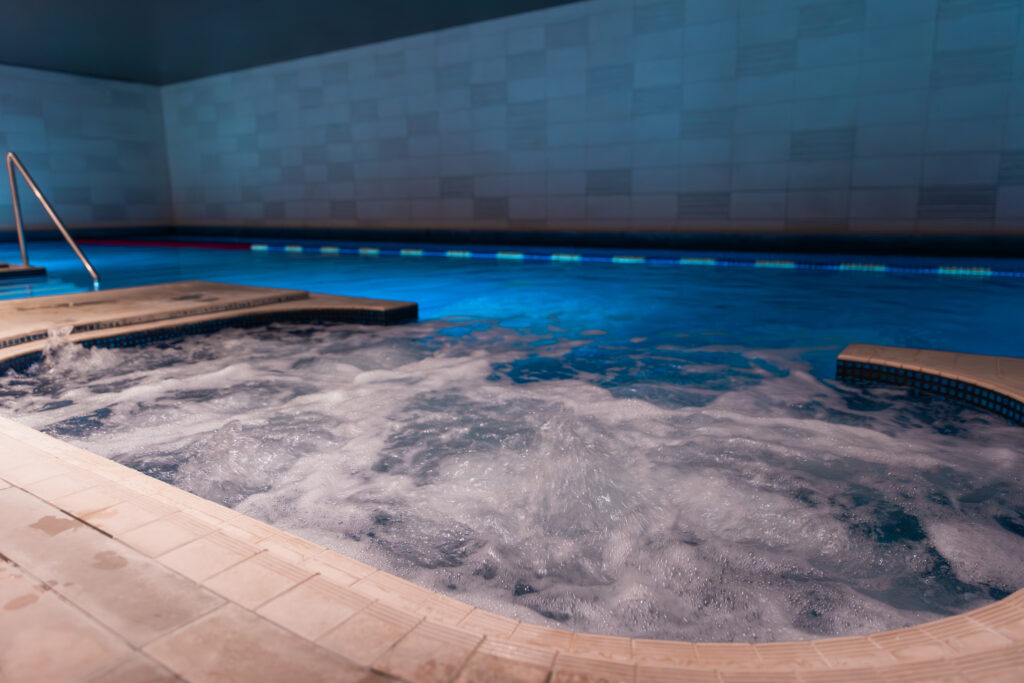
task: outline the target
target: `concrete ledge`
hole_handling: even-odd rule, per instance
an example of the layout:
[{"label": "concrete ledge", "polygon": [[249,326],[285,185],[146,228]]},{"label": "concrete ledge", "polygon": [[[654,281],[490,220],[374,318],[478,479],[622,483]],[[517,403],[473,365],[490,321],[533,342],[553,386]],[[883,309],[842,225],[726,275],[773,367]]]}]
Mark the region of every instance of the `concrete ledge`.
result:
[{"label": "concrete ledge", "polygon": [[276,321],[337,321],[367,324],[393,324],[415,320],[418,314],[416,303],[308,293],[300,290],[286,290],[197,281],[175,283],[4,301],[0,301],[0,372],[7,368],[21,369],[37,361],[45,345],[50,330],[71,327],[68,341],[90,345],[126,346],[193,333],[206,332],[226,326],[247,326]]},{"label": "concrete ledge", "polygon": [[1016,424],[1024,424],[1024,359],[1017,358],[861,344],[851,344],[839,354],[837,361],[836,379],[851,383],[897,385],[979,407],[994,413]]}]

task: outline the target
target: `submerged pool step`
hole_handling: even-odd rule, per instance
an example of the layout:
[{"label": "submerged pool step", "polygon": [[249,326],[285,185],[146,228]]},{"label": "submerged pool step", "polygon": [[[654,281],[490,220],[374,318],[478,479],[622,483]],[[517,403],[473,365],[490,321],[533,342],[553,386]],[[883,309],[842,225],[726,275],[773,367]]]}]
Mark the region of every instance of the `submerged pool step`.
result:
[{"label": "submerged pool step", "polygon": [[67,294],[90,291],[91,287],[81,286],[58,279],[52,279],[41,281],[31,281],[7,282],[0,285],[0,300],[52,295]]}]

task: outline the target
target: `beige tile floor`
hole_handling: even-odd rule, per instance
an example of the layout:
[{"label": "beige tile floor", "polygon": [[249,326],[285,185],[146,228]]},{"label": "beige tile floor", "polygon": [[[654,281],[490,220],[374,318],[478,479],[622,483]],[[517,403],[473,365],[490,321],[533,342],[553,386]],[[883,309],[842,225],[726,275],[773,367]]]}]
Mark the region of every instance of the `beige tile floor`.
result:
[{"label": "beige tile floor", "polygon": [[1024,681],[1024,590],[980,610],[911,628],[868,636],[773,644],[669,642],[574,633],[507,619],[430,591],[6,419],[0,418],[0,683],[194,680],[198,682],[321,681],[574,681]]}]

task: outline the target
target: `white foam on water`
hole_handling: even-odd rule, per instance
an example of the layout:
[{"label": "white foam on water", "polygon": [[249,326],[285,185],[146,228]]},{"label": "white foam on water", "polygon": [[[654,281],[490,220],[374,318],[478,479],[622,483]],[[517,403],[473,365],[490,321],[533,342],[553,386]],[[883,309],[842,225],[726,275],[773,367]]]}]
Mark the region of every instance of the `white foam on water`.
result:
[{"label": "white foam on water", "polygon": [[908,397],[901,389],[855,389],[812,377],[799,352],[718,347],[683,348],[665,339],[612,340],[601,334],[555,343],[484,321],[468,334],[458,334],[461,319],[390,328],[282,326],[189,338],[167,348],[89,349],[54,342],[32,374],[0,377],[0,406],[20,421],[471,604],[522,619],[599,633],[694,640],[780,640],[863,633],[899,627],[980,606],[1024,584],[1024,507],[1019,502],[1024,463],[1019,453],[1021,430],[968,408]]}]

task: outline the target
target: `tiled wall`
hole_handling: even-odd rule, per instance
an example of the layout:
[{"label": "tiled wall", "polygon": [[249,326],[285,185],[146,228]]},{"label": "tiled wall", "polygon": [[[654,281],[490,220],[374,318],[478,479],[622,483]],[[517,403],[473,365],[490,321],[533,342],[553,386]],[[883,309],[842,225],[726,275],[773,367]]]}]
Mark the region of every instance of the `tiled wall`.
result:
[{"label": "tiled wall", "polygon": [[[0,66],[0,153],[15,151],[68,227],[169,225],[172,221],[168,175],[159,88],[6,66]],[[19,185],[26,225],[53,227],[25,184]],[[5,172],[0,191],[0,232],[9,237],[14,225],[11,201]]]},{"label": "tiled wall", "polygon": [[164,136],[174,214],[178,225],[499,228],[730,232],[951,233],[1024,232],[1024,0],[594,0],[156,89],[6,68],[0,71],[0,147],[19,150],[71,223],[143,223],[167,218]]},{"label": "tiled wall", "polygon": [[504,19],[167,87],[163,93],[175,207],[181,224],[410,226],[879,232],[1024,230],[1024,48],[1020,39],[1022,0],[594,0]]}]

